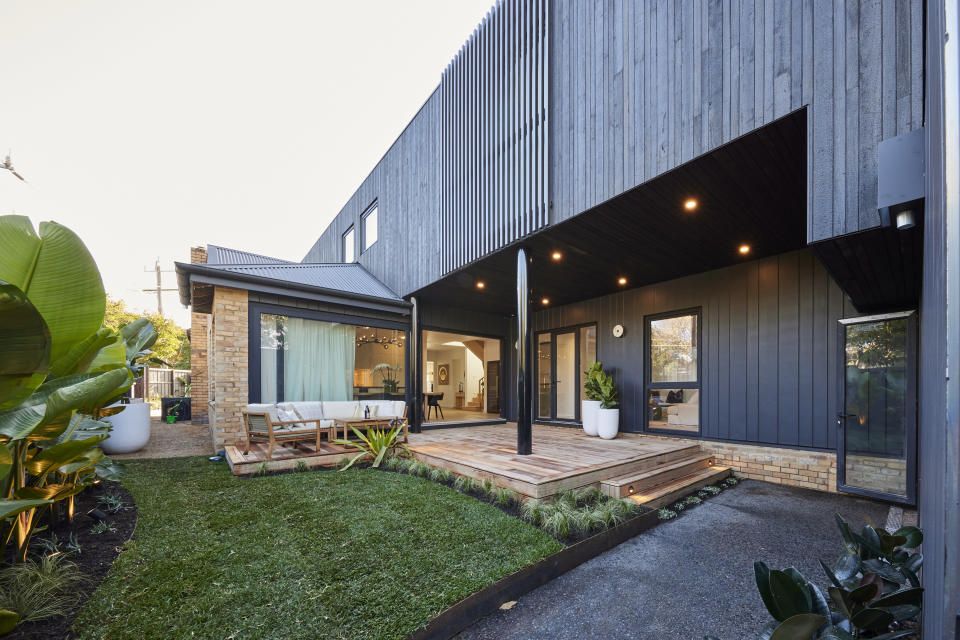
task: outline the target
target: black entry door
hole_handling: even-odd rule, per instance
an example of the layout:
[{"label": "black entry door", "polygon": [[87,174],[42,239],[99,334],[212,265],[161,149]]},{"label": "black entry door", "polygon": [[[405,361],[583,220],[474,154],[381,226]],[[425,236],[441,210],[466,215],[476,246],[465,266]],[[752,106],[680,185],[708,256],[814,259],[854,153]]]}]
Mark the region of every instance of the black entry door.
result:
[{"label": "black entry door", "polygon": [[914,311],[842,320],[840,326],[841,393],[838,418],[838,490],[908,504],[915,504],[916,424],[916,325]]}]

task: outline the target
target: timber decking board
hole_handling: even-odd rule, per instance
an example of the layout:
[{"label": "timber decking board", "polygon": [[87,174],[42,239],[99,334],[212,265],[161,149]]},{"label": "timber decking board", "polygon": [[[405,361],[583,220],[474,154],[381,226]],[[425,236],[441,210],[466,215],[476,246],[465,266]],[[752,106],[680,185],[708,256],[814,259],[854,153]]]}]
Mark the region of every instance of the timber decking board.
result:
[{"label": "timber decking board", "polygon": [[621,434],[615,441],[586,436],[578,429],[537,425],[533,427],[533,455],[521,456],[516,454],[516,424],[505,424],[439,430],[410,435],[409,446],[416,456],[432,464],[442,466],[456,472],[497,480],[526,495],[544,497],[565,489],[596,483],[613,475],[620,475],[685,457],[699,451],[699,444],[675,443],[663,438],[649,438],[632,434]]}]

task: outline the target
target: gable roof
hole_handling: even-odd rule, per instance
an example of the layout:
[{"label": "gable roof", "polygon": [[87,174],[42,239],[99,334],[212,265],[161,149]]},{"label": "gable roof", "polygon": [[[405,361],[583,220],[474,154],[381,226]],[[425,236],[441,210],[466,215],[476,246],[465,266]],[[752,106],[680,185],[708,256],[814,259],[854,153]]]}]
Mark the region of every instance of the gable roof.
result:
[{"label": "gable roof", "polygon": [[211,265],[243,265],[266,264],[297,264],[287,260],[262,255],[215,245],[207,244],[207,259],[206,264]]},{"label": "gable roof", "polygon": [[299,263],[265,264],[206,264],[207,268],[235,274],[275,280],[286,283],[301,285],[336,291],[397,301],[403,300],[399,296],[371,274],[362,265],[355,263],[344,264],[336,263]]},{"label": "gable roof", "polygon": [[[358,263],[299,263],[214,245],[207,245],[207,263],[175,263],[181,304],[193,307],[195,311],[209,312],[213,285],[236,287],[296,297],[319,299],[346,305],[372,306],[386,309],[409,308],[410,304],[398,295]],[[191,287],[191,282],[196,282],[201,288]]]}]

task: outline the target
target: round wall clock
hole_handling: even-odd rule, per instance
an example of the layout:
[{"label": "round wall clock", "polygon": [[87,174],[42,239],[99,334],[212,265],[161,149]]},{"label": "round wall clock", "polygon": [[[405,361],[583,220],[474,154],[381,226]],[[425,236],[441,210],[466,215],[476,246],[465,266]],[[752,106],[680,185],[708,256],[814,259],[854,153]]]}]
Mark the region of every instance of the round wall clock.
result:
[{"label": "round wall clock", "polygon": [[613,328],[612,332],[614,337],[619,338],[623,336],[624,332],[624,327],[620,324],[616,324]]}]

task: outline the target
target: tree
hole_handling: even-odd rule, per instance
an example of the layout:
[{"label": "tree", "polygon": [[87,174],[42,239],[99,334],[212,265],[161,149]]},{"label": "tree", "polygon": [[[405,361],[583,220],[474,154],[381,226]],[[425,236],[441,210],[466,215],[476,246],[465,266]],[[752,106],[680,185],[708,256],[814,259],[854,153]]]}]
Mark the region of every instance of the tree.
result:
[{"label": "tree", "polygon": [[152,348],[153,352],[152,357],[160,361],[165,365],[177,369],[190,369],[190,344],[186,330],[180,327],[172,320],[157,313],[144,314],[128,309],[122,299],[116,300],[108,296],[104,321],[104,326],[116,330],[133,321],[142,317],[149,319],[158,334],[158,339]]}]

